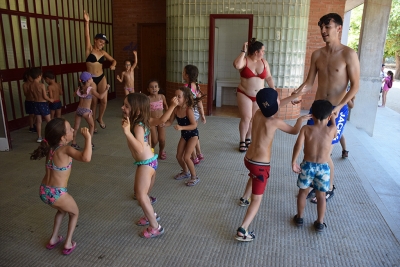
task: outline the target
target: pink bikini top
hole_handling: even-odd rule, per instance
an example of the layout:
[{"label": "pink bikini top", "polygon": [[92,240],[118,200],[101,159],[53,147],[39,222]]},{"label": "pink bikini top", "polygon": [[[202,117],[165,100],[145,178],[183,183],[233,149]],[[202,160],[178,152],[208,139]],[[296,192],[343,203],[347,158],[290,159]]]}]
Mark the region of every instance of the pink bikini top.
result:
[{"label": "pink bikini top", "polygon": [[150,111],[154,111],[163,110],[163,100],[158,100],[160,101],[150,102]]},{"label": "pink bikini top", "polygon": [[92,87],[88,87],[87,90],[86,94],[81,94],[79,87],[76,93],[80,98],[88,99],[92,99],[92,95],[90,93],[90,89],[91,91]]},{"label": "pink bikini top", "polygon": [[240,76],[244,78],[250,78],[257,77],[261,79],[265,79],[267,76],[267,74],[265,64],[263,60],[262,61],[264,65],[264,69],[262,73],[258,74],[253,73],[247,66],[247,57],[246,59],[246,66],[244,67],[240,73]]}]

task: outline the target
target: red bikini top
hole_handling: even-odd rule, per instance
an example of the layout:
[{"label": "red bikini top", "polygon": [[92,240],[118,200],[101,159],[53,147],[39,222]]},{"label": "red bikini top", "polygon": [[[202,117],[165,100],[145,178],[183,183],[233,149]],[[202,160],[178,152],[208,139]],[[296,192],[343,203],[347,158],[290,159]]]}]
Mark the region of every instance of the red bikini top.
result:
[{"label": "red bikini top", "polygon": [[261,79],[265,79],[267,75],[265,64],[263,60],[260,61],[262,61],[264,65],[264,69],[263,72],[257,75],[252,72],[247,66],[247,57],[246,59],[246,65],[242,70],[240,73],[240,76],[244,78],[250,78],[257,77]]}]

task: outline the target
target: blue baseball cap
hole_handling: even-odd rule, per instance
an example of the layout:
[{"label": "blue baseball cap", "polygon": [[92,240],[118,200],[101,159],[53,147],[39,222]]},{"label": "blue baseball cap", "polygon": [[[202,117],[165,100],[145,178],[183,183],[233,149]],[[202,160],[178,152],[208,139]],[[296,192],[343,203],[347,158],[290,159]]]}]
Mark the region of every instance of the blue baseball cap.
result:
[{"label": "blue baseball cap", "polygon": [[257,93],[256,98],[257,103],[262,113],[265,117],[270,117],[274,115],[278,111],[279,107],[277,100],[278,94],[276,90],[272,88],[263,88]]}]

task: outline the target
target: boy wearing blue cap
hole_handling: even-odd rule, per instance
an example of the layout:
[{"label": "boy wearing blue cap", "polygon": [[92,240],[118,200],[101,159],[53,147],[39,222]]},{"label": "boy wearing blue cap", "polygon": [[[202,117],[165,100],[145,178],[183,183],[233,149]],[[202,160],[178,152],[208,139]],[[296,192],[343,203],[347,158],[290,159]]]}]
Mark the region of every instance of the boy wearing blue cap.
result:
[{"label": "boy wearing blue cap", "polygon": [[[247,151],[244,160],[245,165],[249,172],[249,179],[243,196],[240,200],[240,206],[249,206],[241,226],[237,230],[235,239],[239,241],[251,241],[255,239],[255,234],[252,232],[248,233],[248,228],[258,211],[270,174],[271,147],[275,132],[277,129],[290,134],[295,134],[299,133],[301,127],[302,121],[309,119],[312,115],[307,115],[299,117],[295,125],[291,126],[281,119],[274,117],[278,110],[280,105],[285,105],[304,93],[299,92],[279,101],[277,90],[270,88],[264,88],[259,91],[256,96],[256,100],[259,107],[252,119],[254,127],[252,129],[252,142]],[[248,201],[251,195],[251,203]]]}]

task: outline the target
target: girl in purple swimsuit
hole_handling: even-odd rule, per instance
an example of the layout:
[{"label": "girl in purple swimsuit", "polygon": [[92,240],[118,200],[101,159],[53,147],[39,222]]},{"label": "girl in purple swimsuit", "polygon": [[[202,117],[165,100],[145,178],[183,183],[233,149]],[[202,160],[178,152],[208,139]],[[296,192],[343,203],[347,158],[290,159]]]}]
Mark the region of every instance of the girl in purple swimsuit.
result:
[{"label": "girl in purple swimsuit", "polygon": [[[87,122],[89,127],[89,131],[92,137],[94,132],[94,122],[92,114],[92,110],[90,109],[92,101],[92,97],[94,96],[100,99],[104,98],[108,91],[111,86],[107,85],[106,89],[103,93],[99,94],[96,89],[91,87],[92,79],[92,75],[88,72],[82,72],[79,82],[80,84],[76,92],[76,94],[80,99],[79,105],[76,111],[75,118],[74,129],[74,133],[72,142],[71,146],[77,150],[81,149],[79,145],[77,145],[76,140],[76,134],[80,126],[82,116]],[[91,147],[94,147],[93,143]]]},{"label": "girl in purple swimsuit", "polygon": [[70,126],[69,122],[62,118],[55,118],[46,125],[45,132],[45,137],[42,141],[37,149],[30,156],[30,160],[38,160],[46,156],[46,172],[40,186],[39,195],[42,201],[57,210],[54,221],[53,233],[46,247],[47,249],[51,250],[64,240],[63,236],[58,234],[63,219],[68,213],[69,217],[68,230],[64,245],[63,254],[68,255],[76,248],[76,242],[72,240],[72,236],[75,229],[79,214],[79,210],[75,201],[72,196],[68,193],[67,186],[71,171],[72,159],[84,162],[90,162],[92,154],[91,137],[88,128],[82,128],[81,133],[85,139],[85,145],[84,150],[80,152],[67,145],[73,138],[74,129]]},{"label": "girl in purple swimsuit", "polygon": [[148,97],[141,93],[133,93],[127,95],[124,100],[124,104],[121,108],[123,113],[122,126],[125,135],[127,139],[128,146],[135,161],[134,163],[137,167],[134,184],[134,192],[137,199],[144,212],[144,216],[140,218],[136,224],[140,226],[150,225],[139,234],[142,238],[151,238],[156,237],[164,233],[164,228],[157,222],[161,219],[154,211],[149,198],[148,193],[154,184],[156,171],[158,164],[157,160],[158,156],[154,154],[149,143],[150,127],[164,123],[170,116],[177,104],[176,97],[172,101],[170,107],[160,118],[150,118],[150,101]]}]

